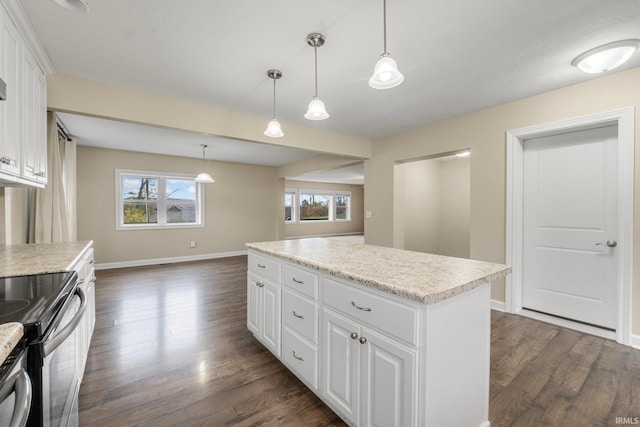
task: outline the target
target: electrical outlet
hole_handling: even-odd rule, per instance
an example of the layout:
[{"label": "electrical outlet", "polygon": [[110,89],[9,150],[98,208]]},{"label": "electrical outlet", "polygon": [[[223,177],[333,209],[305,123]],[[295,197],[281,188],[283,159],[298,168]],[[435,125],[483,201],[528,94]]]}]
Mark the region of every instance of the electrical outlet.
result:
[{"label": "electrical outlet", "polygon": [[372,218],[372,211],[369,210],[365,212],[365,218],[369,219]]},{"label": "electrical outlet", "polygon": [[197,242],[195,241],[191,241],[190,244],[190,248],[196,248],[197,244]]}]

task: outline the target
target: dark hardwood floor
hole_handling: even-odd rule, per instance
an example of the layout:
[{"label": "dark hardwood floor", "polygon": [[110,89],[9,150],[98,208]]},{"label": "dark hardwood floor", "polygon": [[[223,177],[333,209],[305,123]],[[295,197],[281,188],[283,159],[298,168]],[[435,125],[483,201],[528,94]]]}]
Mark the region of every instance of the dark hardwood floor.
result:
[{"label": "dark hardwood floor", "polygon": [[[223,259],[148,267],[98,271],[96,284],[97,320],[86,369],[80,392],[80,426],[341,426],[345,424],[273,357],[246,329],[246,256]],[[492,427],[513,426],[615,426],[624,423],[616,417],[640,417],[640,351],[599,338],[505,313],[493,312],[492,317],[491,383],[490,421]]]}]

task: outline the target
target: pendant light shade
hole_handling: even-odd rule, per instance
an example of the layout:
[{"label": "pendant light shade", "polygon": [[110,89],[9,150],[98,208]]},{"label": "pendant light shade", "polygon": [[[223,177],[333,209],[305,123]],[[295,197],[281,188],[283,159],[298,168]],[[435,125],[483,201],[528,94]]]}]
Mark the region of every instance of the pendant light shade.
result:
[{"label": "pendant light shade", "polygon": [[374,68],[373,74],[369,80],[369,84],[372,88],[379,89],[389,89],[397,86],[403,82],[404,78],[403,74],[399,71],[395,61],[387,50],[386,8],[386,0],[383,0],[383,34],[384,50]]},{"label": "pendant light shade", "polygon": [[205,163],[205,149],[208,145],[202,144],[203,157],[203,161],[202,172],[197,175],[194,181],[198,183],[212,183],[216,181],[207,173],[206,174]]},{"label": "pendant light shade", "polygon": [[264,132],[264,135],[271,137],[282,137],[285,135],[282,131],[280,123],[276,120],[276,81],[282,77],[282,71],[275,69],[271,69],[267,71],[267,76],[273,80],[273,98],[272,119],[268,123],[267,128]]},{"label": "pendant light shade", "polygon": [[89,3],[85,0],[53,0],[54,3],[68,10],[78,12],[85,13],[89,12]]},{"label": "pendant light shade", "polygon": [[304,117],[309,120],[323,120],[329,118],[330,116],[326,110],[325,103],[318,97],[317,82],[317,48],[322,46],[325,41],[325,36],[320,33],[310,33],[307,37],[307,43],[314,48],[315,64],[314,72],[315,78],[315,94],[308,106],[307,112],[305,113]]},{"label": "pendant light shade", "polygon": [[583,53],[574,59],[571,64],[584,72],[592,74],[605,72],[618,67],[626,62],[640,46],[640,40],[636,39],[629,39],[606,44],[589,50]]}]

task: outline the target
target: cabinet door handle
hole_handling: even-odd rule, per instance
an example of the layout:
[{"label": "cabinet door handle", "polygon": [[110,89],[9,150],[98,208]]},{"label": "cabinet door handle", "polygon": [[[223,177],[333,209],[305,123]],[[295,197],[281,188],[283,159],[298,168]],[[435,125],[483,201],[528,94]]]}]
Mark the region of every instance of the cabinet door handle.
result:
[{"label": "cabinet door handle", "polygon": [[363,336],[361,337],[360,337],[359,341],[361,344],[365,344],[367,342],[367,338]]},{"label": "cabinet door handle", "polygon": [[368,312],[372,311],[372,309],[368,307],[365,307],[359,306],[353,301],[351,301],[352,306],[359,310]]},{"label": "cabinet door handle", "polygon": [[298,359],[296,360],[304,361],[304,358],[297,355],[294,349],[292,352],[294,358]]},{"label": "cabinet door handle", "polygon": [[258,287],[262,287],[265,285],[260,282],[256,282],[256,286]]},{"label": "cabinet door handle", "polygon": [[1,157],[0,159],[0,163],[4,164],[9,165],[12,163],[10,158],[8,157]]},{"label": "cabinet door handle", "polygon": [[266,267],[267,266],[258,263],[257,266],[260,268],[265,269]]},{"label": "cabinet door handle", "polygon": [[354,332],[353,331],[350,335],[351,339],[355,339],[354,340],[358,338],[358,333]]},{"label": "cabinet door handle", "polygon": [[35,176],[40,177],[45,177],[45,173],[41,171],[36,173],[35,172]]},{"label": "cabinet door handle", "polygon": [[304,316],[302,315],[297,314],[295,311],[296,310],[292,311],[293,315],[297,318],[302,319],[304,319]]},{"label": "cabinet door handle", "polygon": [[298,284],[304,284],[304,281],[298,280],[294,277],[292,278],[293,282],[294,282]]}]

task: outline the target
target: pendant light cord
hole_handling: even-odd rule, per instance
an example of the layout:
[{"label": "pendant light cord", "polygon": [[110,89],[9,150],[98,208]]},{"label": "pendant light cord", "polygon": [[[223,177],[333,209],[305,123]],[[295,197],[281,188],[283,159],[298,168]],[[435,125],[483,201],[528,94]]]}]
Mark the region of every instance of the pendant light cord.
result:
[{"label": "pendant light cord", "polygon": [[383,54],[387,54],[387,39],[386,10],[386,0],[383,0],[383,30],[384,46],[384,50]]},{"label": "pendant light cord", "polygon": [[314,48],[315,66],[314,71],[315,69],[315,96],[317,99],[318,95],[317,70],[317,42]]},{"label": "pendant light cord", "polygon": [[275,119],[276,117],[276,80],[274,77],[273,82],[273,110],[272,108],[273,114],[272,119]]}]

